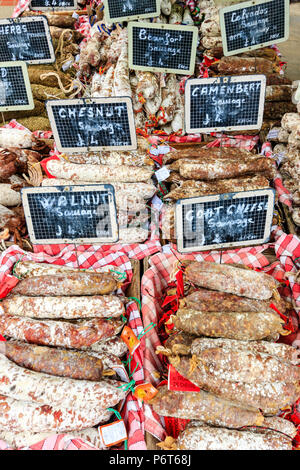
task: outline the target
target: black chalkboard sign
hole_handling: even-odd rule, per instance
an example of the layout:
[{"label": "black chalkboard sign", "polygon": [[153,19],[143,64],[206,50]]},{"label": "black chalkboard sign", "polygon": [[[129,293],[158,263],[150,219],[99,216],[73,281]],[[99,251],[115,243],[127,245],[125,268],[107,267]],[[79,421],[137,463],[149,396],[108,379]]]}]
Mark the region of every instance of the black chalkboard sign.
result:
[{"label": "black chalkboard sign", "polygon": [[135,19],[145,18],[156,17],[160,15],[160,0],[104,0],[105,10],[104,8],[105,16],[107,22],[111,23],[119,21],[136,20]]},{"label": "black chalkboard sign", "polygon": [[0,112],[23,110],[29,110],[34,109],[34,104],[27,68],[26,63],[22,62],[4,62],[0,64]]},{"label": "black chalkboard sign", "polygon": [[266,242],[270,237],[275,201],[275,191],[271,189],[208,196],[178,200],[176,207],[176,231],[178,251],[184,253],[239,246],[247,246]]},{"label": "black chalkboard sign", "polygon": [[235,55],[241,52],[261,48],[270,45],[282,42],[287,40],[289,36],[289,0],[254,0],[227,7],[220,10],[220,21],[222,38],[224,55],[226,56]]},{"label": "black chalkboard sign", "polygon": [[76,10],[76,9],[78,5],[78,0],[31,0],[29,6],[30,10],[37,10],[41,11],[52,10]]},{"label": "black chalkboard sign", "polygon": [[198,37],[198,28],[194,26],[157,24],[134,22],[128,23],[129,51],[129,68],[136,70],[145,70],[188,75],[193,75],[195,67],[196,54]]},{"label": "black chalkboard sign", "polygon": [[85,243],[112,243],[118,241],[118,230],[114,187],[110,185],[86,185],[82,186],[65,186],[34,188],[22,188],[22,200],[26,221],[31,242],[35,244]]},{"label": "black chalkboard sign", "polygon": [[51,124],[56,144],[59,151],[73,153],[92,150],[135,150],[137,146],[136,133],[132,103],[129,97],[119,97],[115,98],[100,98],[65,100],[51,100],[46,103],[46,107]]},{"label": "black chalkboard sign", "polygon": [[247,75],[243,76],[232,76],[204,79],[193,79],[187,80],[185,88],[185,111],[186,133],[206,133],[225,130],[230,131],[237,130],[260,129],[262,125],[264,106],[266,83],[266,77],[263,75]]},{"label": "black chalkboard sign", "polygon": [[47,19],[43,16],[37,16],[33,17],[28,17],[12,19],[13,18],[0,20],[0,62],[15,61],[24,61],[29,64],[43,64],[55,62],[55,55]]}]

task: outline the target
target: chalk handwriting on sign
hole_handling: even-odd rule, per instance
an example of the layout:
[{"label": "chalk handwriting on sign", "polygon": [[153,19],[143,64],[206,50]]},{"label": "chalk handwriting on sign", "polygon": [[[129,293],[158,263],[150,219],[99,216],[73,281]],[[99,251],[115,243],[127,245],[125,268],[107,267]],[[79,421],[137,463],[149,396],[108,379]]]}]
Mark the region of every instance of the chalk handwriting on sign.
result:
[{"label": "chalk handwriting on sign", "polygon": [[43,16],[37,16],[33,17],[28,17],[13,19],[6,19],[0,20],[0,62],[15,61],[24,61],[29,64],[43,64],[55,62],[55,55],[47,19]]},{"label": "chalk handwriting on sign", "polygon": [[259,244],[267,241],[270,235],[275,201],[275,191],[271,189],[252,191],[186,199],[178,201],[176,208],[176,228],[178,251],[185,252],[202,251],[212,249],[239,246],[248,246],[254,244]]},{"label": "chalk handwriting on sign", "polygon": [[118,231],[116,213],[114,188],[110,185],[87,185],[78,186],[31,188],[22,189],[22,199],[28,230],[32,243],[81,243],[114,242],[118,240]]},{"label": "chalk handwriting on sign", "polygon": [[77,9],[78,5],[78,0],[31,0],[29,6],[31,10],[40,10],[38,11],[55,10],[65,9],[72,10]]},{"label": "chalk handwriting on sign", "polygon": [[220,10],[220,20],[224,54],[225,56],[234,55],[242,51],[258,49],[273,44],[282,42],[287,40],[289,36],[289,0],[256,0],[252,2],[246,2],[224,8]]},{"label": "chalk handwriting on sign", "polygon": [[110,23],[120,21],[133,20],[143,18],[158,17],[160,14],[160,0],[104,0],[104,9],[106,20]]},{"label": "chalk handwriting on sign", "polygon": [[185,96],[185,115],[186,129],[187,133],[213,132],[223,130],[237,130],[260,129],[262,125],[266,84],[266,77],[263,75],[247,75],[243,76],[226,77],[203,79],[191,79],[186,81]]},{"label": "chalk handwriting on sign", "polygon": [[46,106],[57,146],[60,151],[67,152],[77,152],[89,149],[94,150],[109,149],[134,150],[137,148],[136,135],[132,102],[130,98],[119,98],[101,98],[74,100],[52,100],[47,102]]},{"label": "chalk handwriting on sign", "polygon": [[34,108],[34,104],[28,74],[26,63],[22,62],[4,62],[0,64],[0,112],[23,110],[30,110]]},{"label": "chalk handwriting on sign", "polygon": [[198,34],[198,28],[193,26],[156,24],[135,22],[130,22],[128,26],[129,44],[129,68],[136,70],[148,70],[162,72],[190,75],[194,74]]}]

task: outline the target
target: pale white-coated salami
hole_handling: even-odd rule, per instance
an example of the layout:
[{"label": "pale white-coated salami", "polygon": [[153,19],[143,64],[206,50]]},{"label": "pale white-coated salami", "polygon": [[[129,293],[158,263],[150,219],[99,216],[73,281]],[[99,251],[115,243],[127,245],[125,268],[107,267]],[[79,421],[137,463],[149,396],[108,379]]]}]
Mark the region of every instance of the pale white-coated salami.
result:
[{"label": "pale white-coated salami", "polygon": [[89,407],[91,410],[93,406],[98,409],[104,409],[115,406],[120,401],[125,398],[127,393],[121,388],[122,382],[111,380],[105,380],[98,382],[59,377],[24,369],[15,364],[4,356],[0,355],[0,394],[14,399],[43,405],[47,405],[50,403],[54,406],[62,406],[66,408],[79,408]]},{"label": "pale white-coated salami", "polygon": [[82,406],[79,408],[73,408],[72,405],[68,408],[50,405],[39,405],[27,401],[17,400],[4,396],[0,396],[0,433],[7,431],[12,432],[28,432],[43,433],[47,432],[58,433],[74,431],[91,427],[96,425],[105,423],[110,419],[112,412],[96,407]]}]

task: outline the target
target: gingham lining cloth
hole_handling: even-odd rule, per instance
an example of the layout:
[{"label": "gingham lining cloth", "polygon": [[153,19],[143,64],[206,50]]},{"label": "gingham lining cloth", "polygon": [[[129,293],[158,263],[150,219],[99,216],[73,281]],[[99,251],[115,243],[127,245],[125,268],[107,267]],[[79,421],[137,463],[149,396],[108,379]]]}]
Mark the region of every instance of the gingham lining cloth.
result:
[{"label": "gingham lining cloth", "polygon": [[[0,298],[5,297],[9,292],[19,281],[12,274],[14,264],[21,259],[64,266],[75,267],[79,267],[82,269],[107,270],[112,268],[118,271],[126,273],[127,277],[122,288],[125,289],[131,281],[132,277],[132,268],[131,263],[128,257],[122,253],[107,251],[103,253],[86,251],[81,252],[78,257],[68,246],[62,252],[53,257],[45,253],[34,254],[23,251],[16,244],[2,253],[0,257]],[[142,403],[129,393],[127,397],[121,414],[126,424],[128,435],[128,450],[142,450],[146,449],[146,445],[144,437],[144,416]],[[145,339],[142,337],[140,345],[133,355],[131,363],[131,371],[135,371],[132,376],[137,385],[144,383],[143,363],[145,346]],[[132,329],[136,336],[140,335],[143,331],[143,325],[139,310],[135,302],[131,301],[127,306],[126,312],[128,321],[127,325]],[[40,444],[42,448],[48,449],[49,444],[51,449],[51,443],[61,438],[56,436],[51,440]],[[71,443],[72,446],[77,444]]]}]

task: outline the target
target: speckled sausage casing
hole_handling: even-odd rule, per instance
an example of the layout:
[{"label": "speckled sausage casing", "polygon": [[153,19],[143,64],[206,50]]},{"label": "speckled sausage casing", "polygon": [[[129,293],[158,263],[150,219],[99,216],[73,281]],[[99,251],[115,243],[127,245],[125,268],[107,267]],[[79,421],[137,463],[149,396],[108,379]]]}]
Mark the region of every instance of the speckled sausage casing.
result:
[{"label": "speckled sausage casing", "polygon": [[210,262],[193,262],[185,269],[185,276],[187,280],[198,286],[210,289],[234,294],[260,300],[266,300],[271,298],[275,289],[280,285],[272,276],[249,269],[242,269],[226,264],[218,264]]},{"label": "speckled sausage casing", "polygon": [[170,356],[169,360],[179,373],[196,385],[201,388],[225,399],[242,404],[247,403],[247,405],[260,409],[266,414],[274,415],[281,409],[294,403],[299,396],[300,390],[300,385],[296,383],[272,382],[249,383],[237,382],[230,382],[214,376],[208,373],[204,365],[198,363],[196,367],[191,358],[187,357],[175,357]]},{"label": "speckled sausage casing", "polygon": [[0,354],[0,393],[11,398],[47,405],[50,403],[56,406],[84,409],[85,407],[103,409],[114,406],[126,397],[127,392],[125,392],[120,388],[122,382],[111,380],[103,380],[100,382],[95,382],[84,380],[77,380],[69,378],[63,378],[24,369],[15,364],[4,356]]},{"label": "speckled sausage casing", "polygon": [[185,308],[178,310],[176,315],[171,317],[171,320],[177,329],[198,336],[203,336],[218,337],[241,340],[256,340],[263,339],[275,333],[279,333],[284,334],[286,330],[281,326],[285,323],[277,313],[263,312],[206,312]]},{"label": "speckled sausage casing", "polygon": [[264,419],[263,415],[256,409],[248,407],[243,407],[239,404],[233,403],[201,390],[199,392],[173,391],[168,390],[167,386],[159,387],[159,392],[150,402],[155,412],[162,416],[168,416],[185,419],[191,419],[200,420],[211,425],[222,426],[232,428],[236,428],[253,425],[259,426],[263,424]]},{"label": "speckled sausage casing", "polygon": [[27,278],[19,282],[19,284],[12,290],[12,294],[35,296],[71,296],[100,295],[111,294],[117,287],[117,282],[110,273],[100,273],[78,272],[77,273],[50,275],[39,276],[31,278]]},{"label": "speckled sausage casing", "polygon": [[9,337],[30,343],[62,347],[69,349],[79,349],[91,347],[95,343],[101,340],[113,337],[120,332],[124,325],[123,321],[102,319],[84,320],[76,323],[72,323],[64,321],[44,320],[38,320],[9,315],[0,315],[0,333]]},{"label": "speckled sausage casing", "polygon": [[113,413],[99,407],[88,408],[83,405],[81,408],[74,409],[73,407],[67,408],[50,405],[41,405],[39,406],[34,403],[20,401],[4,396],[0,396],[0,431],[11,431],[24,432],[28,431],[35,432],[47,432],[58,433],[74,431],[97,425],[108,421]]},{"label": "speckled sausage casing", "polygon": [[4,349],[3,354],[9,359],[20,366],[34,371],[62,377],[69,377],[75,379],[81,380],[100,381],[102,376],[103,364],[101,360],[87,353],[35,345],[18,342],[11,342],[7,341],[0,345]]}]

